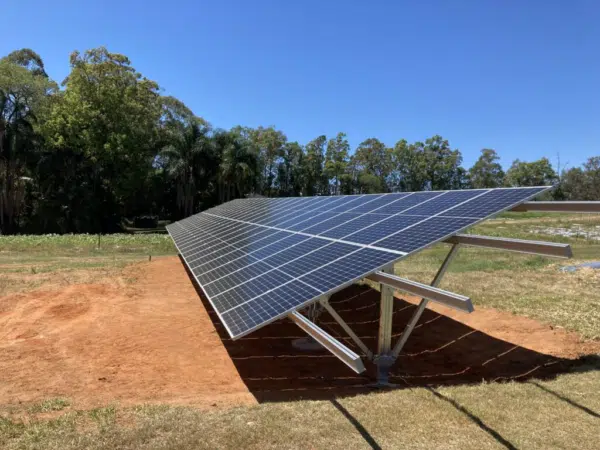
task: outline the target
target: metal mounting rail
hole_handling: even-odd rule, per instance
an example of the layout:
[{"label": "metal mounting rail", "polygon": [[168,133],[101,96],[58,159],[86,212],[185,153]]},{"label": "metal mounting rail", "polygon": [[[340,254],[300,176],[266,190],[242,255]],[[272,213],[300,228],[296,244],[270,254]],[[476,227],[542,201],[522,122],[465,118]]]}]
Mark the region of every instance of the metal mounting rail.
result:
[{"label": "metal mounting rail", "polygon": [[377,272],[366,277],[373,281],[384,284],[408,293],[463,311],[470,312],[474,310],[471,300],[467,297],[437,288],[413,281],[401,278],[394,275]]},{"label": "metal mounting rail", "polygon": [[555,212],[578,213],[600,213],[600,202],[588,201],[532,201],[530,202],[525,202],[509,210],[512,212],[537,211],[542,212]]},{"label": "metal mounting rail", "polygon": [[291,320],[309,335],[354,371],[358,373],[365,371],[365,367],[360,356],[352,351],[301,314],[296,311],[289,313],[287,317]]},{"label": "metal mounting rail", "polygon": [[571,248],[569,244],[555,243],[531,240],[526,240],[498,237],[492,237],[476,235],[458,234],[443,241],[452,244],[462,244],[472,246],[506,250],[509,251],[562,258],[570,258],[573,256]]}]

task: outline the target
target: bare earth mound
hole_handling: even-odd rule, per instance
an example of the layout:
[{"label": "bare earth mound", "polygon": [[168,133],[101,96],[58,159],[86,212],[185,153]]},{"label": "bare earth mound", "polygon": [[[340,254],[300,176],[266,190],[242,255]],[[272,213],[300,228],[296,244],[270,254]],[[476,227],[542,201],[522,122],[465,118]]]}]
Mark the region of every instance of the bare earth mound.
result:
[{"label": "bare earth mound", "polygon": [[[69,397],[76,407],[91,407],[116,402],[123,404],[158,403],[189,404],[205,407],[251,403],[257,400],[285,400],[360,392],[371,382],[372,372],[359,377],[326,352],[303,353],[292,349],[291,339],[302,336],[301,330],[286,320],[278,321],[236,342],[229,340],[205,300],[200,298],[178,257],[168,257],[126,268],[123,278],[136,278],[132,285],[118,278],[111,284],[82,284],[56,290],[42,290],[0,297],[0,404],[26,403],[57,396]],[[600,352],[600,342],[581,343],[577,335],[548,327],[532,320],[493,310],[480,309],[469,315],[456,313],[440,307],[426,312],[395,367],[392,382],[409,385],[479,382],[483,379],[496,380],[552,376],[565,368],[571,358]],[[374,347],[377,331],[378,293],[363,286],[353,286],[333,297],[332,304],[369,346]],[[399,334],[414,309],[414,300],[395,302],[394,329]],[[341,329],[324,313],[318,323],[334,335],[341,335]]]}]

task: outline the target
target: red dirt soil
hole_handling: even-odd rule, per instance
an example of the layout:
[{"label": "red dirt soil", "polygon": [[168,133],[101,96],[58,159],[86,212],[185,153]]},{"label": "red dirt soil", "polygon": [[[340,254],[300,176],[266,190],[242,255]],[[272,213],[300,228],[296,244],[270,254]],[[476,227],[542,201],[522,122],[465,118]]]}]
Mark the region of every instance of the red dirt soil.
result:
[{"label": "red dirt soil", "polygon": [[[291,347],[292,338],[303,337],[303,332],[288,320],[280,320],[238,341],[230,341],[204,298],[198,292],[178,257],[168,257],[128,267],[122,277],[135,278],[134,284],[125,284],[121,278],[110,284],[82,284],[56,290],[39,290],[0,297],[0,405],[12,405],[61,396],[69,398],[75,407],[86,408],[117,402],[123,405],[147,403],[189,404],[201,407],[238,405],[271,400],[290,400],[362,392],[373,379],[372,369],[365,375],[356,375],[326,351],[302,352]],[[523,379],[530,377],[550,377],[567,369],[571,360],[582,355],[600,353],[600,342],[581,342],[576,334],[551,328],[532,320],[493,310],[480,308],[470,315],[454,312],[441,306],[425,312],[394,368],[392,382],[411,385],[470,383],[486,380]],[[333,296],[331,304],[372,349],[377,334],[378,293],[364,286],[353,286]],[[414,300],[395,302],[394,331],[398,335],[414,309]],[[341,328],[324,313],[317,323],[336,336],[342,336]]]}]

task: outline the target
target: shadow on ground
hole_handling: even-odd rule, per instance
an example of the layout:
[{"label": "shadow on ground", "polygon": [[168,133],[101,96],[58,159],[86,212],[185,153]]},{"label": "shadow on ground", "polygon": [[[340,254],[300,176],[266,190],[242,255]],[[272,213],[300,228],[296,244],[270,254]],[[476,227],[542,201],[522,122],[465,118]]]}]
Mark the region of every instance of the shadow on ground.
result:
[{"label": "shadow on ground", "polygon": [[[600,368],[600,357],[591,356],[575,361],[539,353],[493,337],[431,310],[426,310],[392,369],[390,381],[400,387],[425,387],[479,383],[483,381],[521,381],[550,379],[559,374],[571,371],[575,365],[593,370]],[[374,365],[366,361],[367,371],[359,376],[326,350],[309,352],[297,350],[291,345],[294,339],[307,336],[297,326],[287,319],[279,320],[235,341],[231,340],[200,288],[194,283],[200,297],[241,378],[259,402],[288,401],[303,399],[333,399],[337,397],[371,392],[375,376]],[[364,285],[353,285],[332,296],[330,303],[369,348],[376,349],[379,312],[379,292]],[[399,298],[394,305],[394,342],[411,316],[416,306]],[[318,325],[358,353],[362,353],[329,314],[325,312],[319,317]]]}]

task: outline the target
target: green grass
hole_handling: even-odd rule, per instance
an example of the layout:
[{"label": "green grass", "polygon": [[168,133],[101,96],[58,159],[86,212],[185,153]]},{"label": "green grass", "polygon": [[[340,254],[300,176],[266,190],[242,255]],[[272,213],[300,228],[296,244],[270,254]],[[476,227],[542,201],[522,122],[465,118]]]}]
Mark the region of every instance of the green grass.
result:
[{"label": "green grass", "polygon": [[[560,267],[588,261],[600,261],[600,241],[589,239],[540,234],[537,227],[542,226],[569,228],[575,225],[590,229],[600,228],[600,215],[536,213],[512,213],[507,217],[503,217],[482,223],[469,231],[473,234],[569,243],[573,249],[573,260],[566,260],[472,247],[462,247],[450,267],[440,287],[472,297],[475,306],[491,307],[536,319],[549,324],[578,332],[586,339],[600,339],[600,271],[588,269],[570,273],[561,272]],[[446,244],[438,244],[395,264],[396,274],[425,283],[430,282],[450,247]]]},{"label": "green grass", "polygon": [[[471,297],[475,307],[491,307],[536,319],[548,324],[561,327],[580,333],[585,339],[600,339],[600,270],[584,269],[572,273],[560,271],[561,267],[591,260],[600,260],[600,243],[573,244],[574,260],[564,260],[493,250],[468,247],[461,248],[449,268],[440,287]],[[449,248],[447,244],[439,244],[395,264],[395,271],[400,276],[426,283],[431,281]]]},{"label": "green grass", "polygon": [[38,413],[56,411],[60,411],[71,405],[67,399],[61,398],[50,398],[52,399],[47,399],[39,403],[32,405],[29,409],[29,413]]},{"label": "green grass", "polygon": [[549,213],[505,213],[497,218],[483,222],[469,231],[475,234],[483,234],[491,236],[498,236],[529,239],[535,239],[554,242],[577,243],[583,245],[589,245],[600,244],[600,241],[589,240],[582,237],[570,237],[558,236],[542,232],[539,227],[563,228],[570,229],[574,227],[584,230],[596,230],[600,229],[600,214],[571,214]]},{"label": "green grass", "polygon": [[0,236],[0,296],[39,288],[48,283],[71,284],[81,282],[97,282],[103,279],[118,276],[125,266],[134,262],[147,261],[149,256],[176,255],[176,249],[170,237],[164,234],[152,234],[134,235],[130,234],[94,235],[80,234],[82,235],[38,235]]},{"label": "green grass", "polygon": [[168,234],[145,234],[141,235],[121,234],[101,235],[79,234],[77,235],[28,235],[6,236],[0,237],[0,255],[25,252],[29,254],[39,254],[57,256],[79,256],[141,254],[153,254],[157,255],[168,254],[174,254],[176,250]]},{"label": "green grass", "polygon": [[[598,357],[590,357],[575,371],[547,381],[492,383],[470,386],[404,389],[327,401],[308,401],[264,404],[257,406],[214,411],[203,411],[188,407],[153,405],[125,408],[113,405],[86,411],[74,410],[67,399],[53,399],[21,408],[13,406],[0,407],[0,448],[12,449],[147,448],[163,449],[230,448],[368,448],[373,445],[389,448],[430,448],[467,449],[506,448],[507,444],[520,448],[596,448],[600,414],[600,363]],[[538,234],[538,225],[569,228],[579,224],[586,229],[600,226],[600,216],[563,215],[539,213],[519,213],[486,222],[470,231],[479,234],[571,243],[574,253],[573,261],[468,247],[462,248],[450,268],[441,287],[471,296],[476,307],[487,306],[532,317],[547,323],[579,332],[585,338],[600,339],[600,271],[585,270],[572,273],[561,272],[559,267],[589,260],[600,260],[600,242],[578,238],[568,238]],[[76,236],[32,236],[0,237],[0,295],[12,289],[32,289],[61,278],[69,283],[86,282],[118,275],[126,264],[147,259],[148,255],[177,254],[167,235],[102,235],[99,249],[97,236]],[[396,264],[396,273],[412,279],[429,283],[449,247],[439,244]]]},{"label": "green grass", "polygon": [[577,371],[546,381],[495,383],[466,386],[403,389],[331,400],[271,403],[225,410],[203,411],[192,408],[161,405],[148,405],[131,408],[108,407],[85,411],[71,411],[51,419],[21,414],[15,411],[0,413],[0,446],[4,449],[138,449],[199,449],[228,448],[263,449],[338,448],[359,449],[372,447],[395,448],[496,449],[511,445],[517,448],[532,448],[593,449],[597,443],[600,408],[600,365],[596,357],[581,365]]}]

